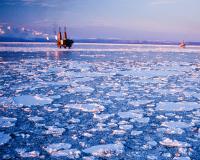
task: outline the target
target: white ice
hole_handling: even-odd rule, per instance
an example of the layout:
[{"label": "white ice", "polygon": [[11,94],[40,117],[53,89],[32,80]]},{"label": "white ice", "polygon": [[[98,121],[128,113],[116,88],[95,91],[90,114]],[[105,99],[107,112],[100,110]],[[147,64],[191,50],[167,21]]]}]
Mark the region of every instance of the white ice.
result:
[{"label": "white ice", "polygon": [[0,129],[2,126],[2,128],[6,127],[5,128],[14,126],[16,121],[18,120],[15,118],[4,117],[0,117]]},{"label": "white ice", "polygon": [[178,111],[176,112],[180,111],[178,112],[185,111],[191,111],[195,109],[199,109],[200,108],[200,104],[199,104],[195,102],[159,102],[157,105],[156,110],[165,111]]},{"label": "white ice", "polygon": [[4,132],[0,132],[0,146],[6,144],[8,141],[9,143],[9,141],[11,138],[9,134],[5,134]]},{"label": "white ice", "polygon": [[30,106],[29,107],[33,105],[38,105],[42,106],[47,104],[51,104],[53,100],[50,98],[43,96],[37,95],[33,96],[29,95],[21,95],[23,96],[18,96],[13,98],[15,103],[18,105],[26,106]]},{"label": "white ice", "polygon": [[81,152],[79,150],[75,149],[71,149],[71,144],[65,143],[52,143],[54,144],[50,144],[46,147],[43,148],[52,156],[55,157],[68,157],[70,159],[76,159],[80,157]]},{"label": "white ice", "polygon": [[123,153],[124,149],[124,146],[120,143],[118,144],[113,144],[99,145],[93,146],[89,148],[83,150],[83,152],[90,154],[94,156],[101,157],[109,157],[116,156],[122,153]]}]

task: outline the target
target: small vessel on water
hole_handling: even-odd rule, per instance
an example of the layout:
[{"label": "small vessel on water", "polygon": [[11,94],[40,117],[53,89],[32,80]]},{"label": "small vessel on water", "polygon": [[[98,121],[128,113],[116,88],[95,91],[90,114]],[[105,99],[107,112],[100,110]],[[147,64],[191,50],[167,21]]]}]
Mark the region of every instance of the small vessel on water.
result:
[{"label": "small vessel on water", "polygon": [[183,40],[179,45],[180,48],[185,48],[186,46],[185,42]]},{"label": "small vessel on water", "polygon": [[67,48],[68,46],[69,50],[72,46],[74,42],[73,40],[69,39],[68,40],[66,29],[66,27],[64,27],[64,37],[62,38],[61,28],[59,26],[59,31],[57,35],[57,44],[58,48],[62,48],[61,47]]}]

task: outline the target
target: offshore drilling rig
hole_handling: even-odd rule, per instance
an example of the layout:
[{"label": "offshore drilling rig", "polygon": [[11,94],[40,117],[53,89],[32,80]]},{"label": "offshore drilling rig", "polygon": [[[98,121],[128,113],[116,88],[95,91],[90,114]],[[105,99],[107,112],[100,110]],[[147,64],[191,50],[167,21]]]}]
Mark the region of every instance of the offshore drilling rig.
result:
[{"label": "offshore drilling rig", "polygon": [[69,50],[72,46],[74,42],[73,40],[67,38],[66,26],[65,28],[64,26],[64,36],[62,39],[61,27],[59,27],[59,31],[57,35],[57,47],[60,48],[62,47],[67,48],[68,46]]}]

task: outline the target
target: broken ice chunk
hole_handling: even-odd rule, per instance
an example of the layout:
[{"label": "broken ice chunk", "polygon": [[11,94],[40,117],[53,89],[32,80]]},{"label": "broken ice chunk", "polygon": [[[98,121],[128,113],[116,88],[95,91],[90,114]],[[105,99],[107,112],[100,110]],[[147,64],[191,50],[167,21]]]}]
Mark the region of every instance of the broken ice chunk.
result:
[{"label": "broken ice chunk", "polygon": [[129,118],[142,118],[143,116],[143,114],[139,112],[138,112],[135,110],[129,110],[131,111],[123,112],[119,112],[118,115],[122,118],[128,119]]},{"label": "broken ice chunk", "polygon": [[189,123],[191,124],[179,121],[175,122],[177,121],[170,121],[168,122],[164,122],[160,125],[162,126],[170,128],[188,128],[194,126],[194,124]]},{"label": "broken ice chunk", "polygon": [[6,144],[11,138],[9,134],[6,134],[2,132],[0,132],[0,146]]},{"label": "broken ice chunk", "polygon": [[4,117],[0,117],[0,127],[5,127],[5,128],[14,126],[17,119],[15,118]]},{"label": "broken ice chunk", "polygon": [[71,124],[80,123],[80,119],[72,118],[67,122]]},{"label": "broken ice chunk", "polygon": [[139,135],[143,133],[143,131],[135,131],[137,130],[133,131],[132,130],[131,135],[135,136]]},{"label": "broken ice chunk", "polygon": [[189,157],[174,157],[173,160],[191,160],[191,158]]},{"label": "broken ice chunk", "polygon": [[90,104],[69,104],[65,105],[65,108],[70,108],[77,109],[81,110],[85,112],[100,112],[104,110],[104,106],[100,105],[96,103],[92,103]]},{"label": "broken ice chunk", "polygon": [[39,157],[39,153],[40,154],[38,151],[34,151],[26,152],[26,149],[16,149],[16,151],[21,157],[26,158],[32,158]]},{"label": "broken ice chunk", "polygon": [[44,118],[36,116],[32,117],[27,118],[29,119],[29,120],[34,122],[43,121],[44,119]]},{"label": "broken ice chunk", "polygon": [[124,130],[113,130],[112,134],[115,135],[121,135],[126,133],[126,131]]},{"label": "broken ice chunk", "polygon": [[45,131],[45,134],[52,134],[54,136],[60,136],[64,133],[62,132],[65,132],[65,129],[63,128],[59,128],[55,126],[48,126],[47,129],[49,129]]},{"label": "broken ice chunk", "polygon": [[195,109],[199,109],[200,108],[200,104],[199,104],[195,102],[161,102],[157,104],[156,110],[165,111],[191,111]]},{"label": "broken ice chunk", "polygon": [[101,157],[108,157],[117,156],[122,153],[123,153],[124,149],[124,148],[123,144],[119,143],[120,144],[111,144],[101,145],[93,146],[89,148],[83,150],[83,152],[90,154],[94,156]]},{"label": "broken ice chunk", "polygon": [[114,114],[94,114],[93,118],[97,119],[99,121],[104,121],[110,117],[114,116]]},{"label": "broken ice chunk", "polygon": [[29,95],[21,95],[23,96],[18,96],[13,98],[14,102],[18,105],[29,106],[29,107],[33,105],[39,105],[41,106],[47,104],[51,104],[53,100],[50,98],[42,96],[37,95],[33,96]]},{"label": "broken ice chunk", "polygon": [[129,105],[139,107],[137,106],[145,105],[153,102],[150,100],[138,100],[136,101],[131,101],[128,103]]},{"label": "broken ice chunk", "polygon": [[80,157],[81,152],[79,150],[75,149],[69,149],[71,148],[71,144],[65,143],[53,143],[55,144],[50,144],[46,147],[43,148],[52,156],[55,157],[67,157],[71,159],[76,159]]},{"label": "broken ice chunk", "polygon": [[71,144],[65,143],[56,143],[48,145],[46,148],[44,148],[47,152],[51,154],[57,151],[62,150],[66,150],[71,148]]},{"label": "broken ice chunk", "polygon": [[176,140],[172,140],[168,138],[165,138],[164,140],[160,142],[160,144],[165,146],[172,147],[190,147],[190,144],[189,144],[185,142],[181,142]]},{"label": "broken ice chunk", "polygon": [[120,125],[119,128],[123,130],[131,130],[133,127],[133,125]]}]

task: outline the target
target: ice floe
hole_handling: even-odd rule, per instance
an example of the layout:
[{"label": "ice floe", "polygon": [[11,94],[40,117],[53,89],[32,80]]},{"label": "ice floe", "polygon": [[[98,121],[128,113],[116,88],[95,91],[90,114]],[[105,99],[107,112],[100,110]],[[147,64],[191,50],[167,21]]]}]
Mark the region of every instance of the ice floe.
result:
[{"label": "ice floe", "polygon": [[30,117],[28,118],[29,120],[34,122],[43,121],[45,119],[43,117],[33,116],[35,117]]},{"label": "ice floe", "polygon": [[176,112],[181,111],[191,111],[195,109],[199,109],[200,108],[200,104],[199,104],[195,102],[159,102],[157,105],[156,110],[165,111],[178,111]]},{"label": "ice floe", "polygon": [[132,132],[131,130],[131,135],[136,136],[137,136],[143,133],[143,131],[139,131],[133,130]]},{"label": "ice floe", "polygon": [[191,160],[191,158],[189,157],[174,157],[173,160]]},{"label": "ice floe", "polygon": [[20,157],[25,158],[34,158],[39,157],[40,153],[37,151],[33,151],[27,152],[26,149],[22,149],[19,148],[15,149],[16,151],[20,156]]},{"label": "ice floe", "polygon": [[111,144],[101,145],[93,146],[89,148],[83,150],[83,152],[90,154],[94,156],[101,157],[108,157],[117,156],[122,153],[124,152],[124,148],[123,144],[118,143],[120,144]]},{"label": "ice floe", "polygon": [[126,133],[126,131],[124,130],[113,130],[112,133],[112,135],[122,135]]},{"label": "ice floe", "polygon": [[46,147],[43,148],[52,156],[55,157],[66,157],[72,159],[76,159],[80,157],[81,152],[79,150],[75,149],[71,149],[71,144],[65,143],[52,143],[54,144],[50,144]]},{"label": "ice floe", "polygon": [[115,115],[113,114],[94,114],[93,118],[98,120],[99,121],[104,121],[113,116]]},{"label": "ice floe", "polygon": [[0,132],[0,146],[5,144],[8,143],[11,138],[9,134],[5,134],[4,132]]},{"label": "ice floe", "polygon": [[181,142],[176,140],[168,139],[170,138],[166,138],[162,141],[160,141],[160,144],[165,146],[172,147],[190,147],[190,144],[189,144],[185,142]]},{"label": "ice floe", "polygon": [[95,113],[98,112],[102,112],[104,110],[104,106],[100,105],[96,103],[92,103],[90,104],[68,104],[63,107],[68,108],[69,108],[81,110],[85,112],[91,112]]},{"label": "ice floe", "polygon": [[140,111],[134,110],[130,110],[126,112],[119,112],[118,115],[122,118],[126,119],[133,118],[131,119],[137,118],[138,118],[138,119],[143,117],[143,113]]},{"label": "ice floe", "polygon": [[30,106],[29,107],[33,105],[38,105],[42,106],[47,104],[51,104],[53,100],[50,98],[42,96],[37,95],[33,96],[29,95],[21,95],[23,96],[18,96],[13,98],[15,103],[18,105],[26,106]]},{"label": "ice floe", "polygon": [[120,125],[119,128],[123,130],[131,130],[133,127],[133,125]]},{"label": "ice floe", "polygon": [[5,126],[5,128],[14,126],[16,121],[18,120],[15,118],[4,117],[0,117],[0,127],[4,128]]},{"label": "ice floe", "polygon": [[182,122],[180,121],[167,121],[169,122],[164,122],[160,125],[162,126],[170,128],[186,128],[194,126],[196,124]]},{"label": "ice floe", "polygon": [[150,100],[138,100],[136,101],[131,101],[130,100],[129,105],[137,107],[142,105],[146,105],[150,103],[152,103],[152,101]]},{"label": "ice floe", "polygon": [[59,128],[55,126],[49,126],[45,128],[47,128],[47,130],[43,133],[48,134],[52,134],[54,136],[60,136],[64,133],[62,132],[65,132],[65,129],[63,128]]}]

